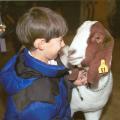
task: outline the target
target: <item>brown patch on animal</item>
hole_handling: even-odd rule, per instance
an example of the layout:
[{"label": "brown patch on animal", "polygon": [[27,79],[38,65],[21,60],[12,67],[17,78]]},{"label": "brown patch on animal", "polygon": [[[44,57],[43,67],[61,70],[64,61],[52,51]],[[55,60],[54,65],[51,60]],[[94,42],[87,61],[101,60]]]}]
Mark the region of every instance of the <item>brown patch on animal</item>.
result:
[{"label": "brown patch on animal", "polygon": [[94,84],[98,83],[98,81],[101,75],[99,74],[98,69],[100,65],[101,61],[101,59],[104,59],[110,71],[111,65],[112,54],[114,43],[113,37],[110,34],[100,22],[98,22],[96,23],[95,24],[91,26],[91,28],[90,32],[91,32],[87,42],[88,44],[87,48],[86,49],[85,59],[83,60],[81,64],[84,66],[88,66],[89,68],[87,76],[88,78],[88,83]]}]

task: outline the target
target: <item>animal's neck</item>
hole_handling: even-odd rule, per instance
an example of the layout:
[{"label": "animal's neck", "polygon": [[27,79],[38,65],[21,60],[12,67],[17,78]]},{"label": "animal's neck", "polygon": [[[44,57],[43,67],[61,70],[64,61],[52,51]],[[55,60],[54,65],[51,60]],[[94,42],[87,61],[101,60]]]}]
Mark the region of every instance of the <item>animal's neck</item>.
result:
[{"label": "animal's neck", "polygon": [[95,92],[99,92],[100,91],[105,89],[103,88],[107,88],[106,87],[109,82],[110,78],[110,72],[104,76],[100,78],[98,85],[96,88],[92,89],[91,90]]}]

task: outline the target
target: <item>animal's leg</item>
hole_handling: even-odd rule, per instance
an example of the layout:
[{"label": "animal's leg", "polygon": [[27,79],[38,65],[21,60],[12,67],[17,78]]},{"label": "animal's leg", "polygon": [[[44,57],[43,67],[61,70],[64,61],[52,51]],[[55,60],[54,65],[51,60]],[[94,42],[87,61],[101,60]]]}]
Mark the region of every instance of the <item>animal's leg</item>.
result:
[{"label": "animal's leg", "polygon": [[102,112],[102,110],[97,110],[99,111],[88,112],[84,113],[85,119],[86,120],[99,120]]}]

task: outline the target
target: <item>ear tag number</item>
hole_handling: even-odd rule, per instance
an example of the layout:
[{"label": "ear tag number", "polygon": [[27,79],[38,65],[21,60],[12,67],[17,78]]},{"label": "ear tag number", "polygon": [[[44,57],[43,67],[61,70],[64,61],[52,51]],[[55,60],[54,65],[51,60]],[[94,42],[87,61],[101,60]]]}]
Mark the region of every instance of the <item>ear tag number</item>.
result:
[{"label": "ear tag number", "polygon": [[106,64],[104,59],[101,59],[101,63],[98,69],[99,73],[104,73],[108,72],[108,66]]}]

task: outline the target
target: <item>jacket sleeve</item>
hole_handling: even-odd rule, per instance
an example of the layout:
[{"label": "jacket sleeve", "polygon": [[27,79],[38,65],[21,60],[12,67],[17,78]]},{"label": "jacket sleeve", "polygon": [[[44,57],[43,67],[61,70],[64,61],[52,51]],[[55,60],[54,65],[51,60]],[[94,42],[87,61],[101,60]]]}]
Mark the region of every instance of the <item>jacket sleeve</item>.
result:
[{"label": "jacket sleeve", "polygon": [[0,83],[7,93],[8,94],[13,94],[24,88],[25,88],[31,84],[33,80],[34,79],[36,78],[32,78],[28,80],[22,79],[18,77],[17,76],[14,70],[14,64],[16,60],[17,56],[18,55],[16,55],[12,57],[5,65],[0,71]]},{"label": "jacket sleeve", "polygon": [[[67,105],[66,109],[64,113],[65,113],[63,118],[60,120],[72,120],[71,116],[71,112],[70,105]],[[63,110],[62,109],[62,111],[63,111]]]},{"label": "jacket sleeve", "polygon": [[0,83],[3,87],[7,93],[7,94],[12,95],[10,94],[14,94],[21,90],[25,88],[31,84],[32,84],[32,81],[36,78],[32,78],[28,80],[26,80],[19,78],[13,74],[16,74],[12,71],[13,72],[9,71],[7,72],[3,73],[5,72],[1,73],[0,74]]}]

